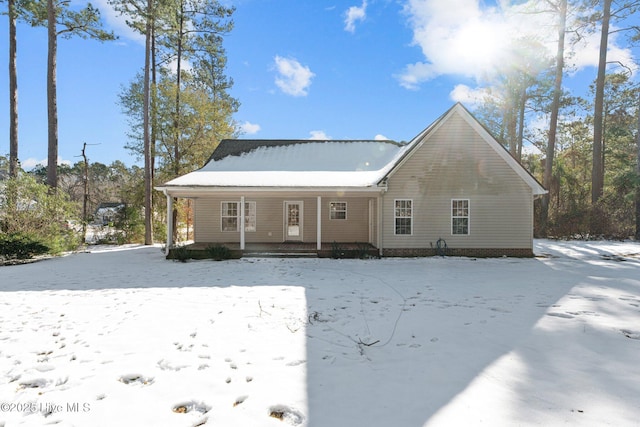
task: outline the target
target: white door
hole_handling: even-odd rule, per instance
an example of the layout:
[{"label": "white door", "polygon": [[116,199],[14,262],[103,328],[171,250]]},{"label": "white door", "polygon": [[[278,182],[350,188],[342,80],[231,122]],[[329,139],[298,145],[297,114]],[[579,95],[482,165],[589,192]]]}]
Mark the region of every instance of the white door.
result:
[{"label": "white door", "polygon": [[303,202],[299,201],[286,201],[285,204],[284,220],[285,230],[285,241],[302,241],[303,231]]}]

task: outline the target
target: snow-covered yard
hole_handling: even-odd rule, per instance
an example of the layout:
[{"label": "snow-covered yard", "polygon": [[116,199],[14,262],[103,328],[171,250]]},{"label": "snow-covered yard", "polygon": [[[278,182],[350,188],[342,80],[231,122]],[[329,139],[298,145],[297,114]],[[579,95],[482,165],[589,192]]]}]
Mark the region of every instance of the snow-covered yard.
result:
[{"label": "snow-covered yard", "polygon": [[632,243],[536,241],[536,259],[487,259],[447,258],[356,260],[250,258],[225,262],[195,261],[184,264],[165,260],[159,248],[134,246],[105,249],[24,265],[0,268],[0,426],[253,426],[540,426],[559,425],[594,426],[631,426],[640,424],[640,245]]}]

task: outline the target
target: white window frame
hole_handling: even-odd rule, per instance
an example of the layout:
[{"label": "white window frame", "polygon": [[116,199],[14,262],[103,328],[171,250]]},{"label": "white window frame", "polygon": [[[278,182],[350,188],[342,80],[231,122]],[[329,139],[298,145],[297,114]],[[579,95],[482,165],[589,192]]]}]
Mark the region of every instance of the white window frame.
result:
[{"label": "white window frame", "polygon": [[[329,219],[332,220],[347,220],[348,210],[348,206],[346,201],[331,201],[329,204]],[[334,209],[334,205],[338,205],[336,204],[344,205],[344,209]],[[344,218],[339,217],[335,217],[333,216],[337,213],[344,213]]]},{"label": "white window frame", "polygon": [[256,209],[257,209],[255,201],[245,201],[245,232],[257,232],[257,216]]},{"label": "white window frame", "polygon": [[[466,236],[470,235],[470,220],[471,214],[470,203],[470,199],[451,199],[451,235],[460,236]],[[466,219],[466,233],[455,232],[458,228],[455,223],[457,219]],[[461,202],[466,203],[466,207],[464,206],[460,207],[454,206],[457,202]],[[459,211],[462,210],[462,215],[457,215],[461,212]],[[466,209],[466,216],[464,214]]]},{"label": "white window frame", "polygon": [[[403,236],[409,236],[413,235],[414,216],[413,199],[394,199],[394,224],[393,222],[394,229],[394,235]],[[398,233],[398,227],[397,223],[398,219],[407,219],[407,217],[410,221],[410,233]],[[410,210],[410,215],[398,216],[398,208],[397,206],[398,202],[409,202],[410,205],[408,209]],[[406,210],[407,208],[406,206],[399,208],[402,210]]]},{"label": "white window frame", "polygon": [[[221,232],[236,232],[240,231],[239,225],[240,219],[240,209],[239,204],[242,202],[236,201],[221,201]],[[257,229],[256,201],[245,201],[245,232],[255,232]],[[225,229],[224,225],[225,221],[225,218],[230,219],[235,218],[235,229]],[[236,215],[230,215],[226,214],[228,211],[228,205],[232,204],[235,206]],[[225,210],[225,205],[227,206],[227,210]]]},{"label": "white window frame", "polygon": [[[238,225],[239,213],[239,201],[222,201],[221,204],[220,218],[221,230],[223,232],[235,232],[239,231]],[[235,220],[235,228],[231,230],[231,227],[225,228],[225,219]],[[235,206],[235,214],[229,214],[229,206]],[[231,224],[234,222],[230,222]]]}]

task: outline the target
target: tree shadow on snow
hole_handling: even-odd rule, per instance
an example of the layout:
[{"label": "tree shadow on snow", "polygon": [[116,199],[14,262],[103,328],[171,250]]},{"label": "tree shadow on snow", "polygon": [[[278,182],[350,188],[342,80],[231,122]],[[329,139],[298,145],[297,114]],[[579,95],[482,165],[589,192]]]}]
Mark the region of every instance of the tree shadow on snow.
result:
[{"label": "tree shadow on snow", "polygon": [[[74,291],[147,288],[200,288],[268,286],[302,286],[306,299],[306,319],[299,319],[305,327],[291,336],[297,339],[304,330],[306,343],[307,409],[299,408],[296,423],[316,427],[334,425],[390,426],[451,425],[443,414],[463,401],[476,380],[492,375],[492,366],[507,356],[519,357],[524,365],[507,388],[516,394],[513,411],[531,415],[530,399],[539,390],[551,390],[554,376],[561,378],[569,357],[581,351],[590,354],[589,362],[579,368],[586,371],[594,366],[603,351],[594,348],[596,341],[576,341],[575,330],[564,330],[560,322],[574,319],[560,315],[574,316],[558,308],[576,286],[582,284],[603,285],[592,277],[602,273],[602,267],[575,260],[434,258],[370,260],[282,259],[244,259],[221,262],[203,261],[183,263],[167,261],[158,247],[140,247],[124,252],[84,253],[27,265],[0,268],[0,292],[69,290]],[[589,385],[593,387],[622,387],[623,392],[640,394],[638,388],[627,381],[609,379],[612,368],[624,369],[626,358],[616,365],[602,368]],[[586,401],[571,402],[565,399],[563,409],[572,416],[586,410]],[[486,421],[479,412],[468,411],[460,415],[467,426]],[[640,342],[623,334],[624,329],[633,338],[639,331],[621,328],[612,340]],[[574,385],[569,378],[557,388],[558,401]],[[540,323],[552,321],[552,331],[539,329]],[[542,416],[545,406],[541,403],[532,416]],[[639,295],[637,290],[627,289],[627,296]],[[635,264],[623,267],[638,272]],[[640,303],[639,297],[624,303]]]}]

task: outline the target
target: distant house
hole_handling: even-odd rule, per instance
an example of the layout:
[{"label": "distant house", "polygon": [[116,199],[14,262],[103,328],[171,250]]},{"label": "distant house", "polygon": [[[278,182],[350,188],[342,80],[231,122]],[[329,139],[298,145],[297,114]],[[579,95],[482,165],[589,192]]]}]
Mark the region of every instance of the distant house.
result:
[{"label": "distant house", "polygon": [[94,218],[93,223],[97,225],[101,225],[105,226],[113,223],[116,219],[118,214],[125,208],[125,204],[121,202],[105,202],[99,204],[94,213]]},{"label": "distant house", "polygon": [[[393,141],[237,140],[223,140],[203,168],[172,180],[157,188],[165,193],[170,210],[174,198],[193,198],[195,242],[212,242],[236,245],[242,251],[251,245],[296,242],[312,244],[318,251],[330,244],[361,242],[371,244],[383,256],[419,256],[435,254],[438,246],[446,243],[449,254],[476,256],[532,256],[534,198],[546,193],[545,189],[519,164],[461,104],[457,104],[405,145]],[[170,222],[167,248],[172,247]]]}]

